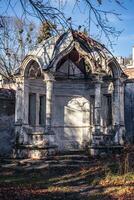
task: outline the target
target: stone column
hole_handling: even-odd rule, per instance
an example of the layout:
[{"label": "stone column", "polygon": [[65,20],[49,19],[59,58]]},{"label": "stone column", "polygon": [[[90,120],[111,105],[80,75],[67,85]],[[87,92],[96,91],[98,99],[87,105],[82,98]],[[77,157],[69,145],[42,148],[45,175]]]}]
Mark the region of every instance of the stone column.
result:
[{"label": "stone column", "polygon": [[49,148],[51,145],[51,148],[48,149],[49,154],[54,153],[56,149],[55,148],[56,145],[55,140],[56,142],[55,138],[55,135],[53,130],[52,129],[52,122],[53,102],[54,102],[53,99],[54,94],[53,96],[53,94],[54,90],[53,92],[54,86],[54,79],[53,75],[48,72],[45,77],[46,89],[46,120],[45,133],[45,137],[49,145]]},{"label": "stone column", "polygon": [[114,85],[113,100],[113,125],[115,126],[119,126],[120,118],[120,81],[118,78],[116,81],[115,79]]},{"label": "stone column", "polygon": [[121,83],[120,86],[120,125],[124,126],[124,83]]},{"label": "stone column", "polygon": [[23,101],[22,105],[23,109],[23,124],[28,125],[29,123],[28,118],[29,120],[29,115],[28,117],[29,111],[29,85],[28,80],[25,79],[24,81],[23,94]]},{"label": "stone column", "polygon": [[19,80],[17,83],[16,98],[15,113],[15,123],[17,124],[21,124],[22,122],[22,84]]},{"label": "stone column", "polygon": [[15,142],[13,153],[13,157],[17,157],[18,155],[18,147],[23,139],[21,141],[22,135],[21,136],[22,132],[23,118],[24,97],[23,95],[24,87],[24,80],[21,76],[21,78],[17,78],[16,81],[17,85],[16,96],[15,113],[15,139],[14,144]]},{"label": "stone column", "polygon": [[94,123],[95,129],[92,135],[92,142],[90,154],[94,156],[99,154],[99,149],[96,148],[101,145],[103,141],[103,135],[101,133],[101,90],[102,78],[98,76],[96,78],[94,91],[95,95],[95,99],[94,112]]},{"label": "stone column", "polygon": [[47,134],[52,134],[52,114],[53,98],[53,86],[54,78],[52,74],[48,72],[45,75],[46,92],[46,117],[45,132]]},{"label": "stone column", "polygon": [[52,128],[51,130],[52,122],[52,114],[53,98],[53,79],[49,79],[47,80],[46,81],[46,124],[45,133],[49,133],[48,134],[52,133]]},{"label": "stone column", "polygon": [[94,114],[95,112],[94,118],[95,132],[95,134],[100,134],[100,116],[101,112],[100,114],[101,110],[101,80],[97,80],[95,83],[95,101]]},{"label": "stone column", "polygon": [[118,79],[116,79],[114,83],[114,87],[113,98],[113,114],[112,112],[113,116],[113,124],[115,131],[115,143],[118,144],[119,144],[119,137],[120,121],[120,80]]},{"label": "stone column", "polygon": [[119,132],[119,144],[123,145],[124,144],[125,134],[125,129],[124,114],[124,84],[122,80],[120,82],[120,105],[119,103],[120,107],[120,119],[119,123],[120,127]]},{"label": "stone column", "polygon": [[113,102],[113,123],[115,131],[115,143],[117,144],[121,144],[121,146],[124,142],[123,141],[123,132],[125,131],[124,120],[124,85],[121,81],[120,79],[116,79],[114,83],[114,87]]},{"label": "stone column", "polygon": [[120,79],[116,79],[118,80],[115,80],[114,85],[113,104],[113,123],[115,131],[115,142],[116,144],[120,144],[122,145],[124,143],[123,138],[123,134],[125,133],[124,116],[124,86],[123,81],[122,83]]}]

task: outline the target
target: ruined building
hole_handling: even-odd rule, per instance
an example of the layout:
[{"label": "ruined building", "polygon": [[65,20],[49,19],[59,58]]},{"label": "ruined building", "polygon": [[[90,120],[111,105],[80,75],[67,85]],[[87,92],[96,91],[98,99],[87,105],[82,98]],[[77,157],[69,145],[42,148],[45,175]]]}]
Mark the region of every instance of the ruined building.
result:
[{"label": "ruined building", "polygon": [[16,156],[22,158],[26,157],[41,158],[56,151],[69,151],[69,150],[89,148],[92,155],[100,153],[101,149],[105,149],[107,147],[114,147],[123,145],[124,141],[125,128],[124,123],[124,81],[126,80],[126,76],[117,61],[107,49],[103,45],[79,32],[70,30],[60,36],[50,38],[38,45],[25,57],[19,70],[16,74],[16,82],[17,86],[16,95],[15,122],[15,131],[16,143],[14,152]]},{"label": "ruined building", "polygon": [[[129,83],[126,76],[113,56],[105,47],[105,46],[86,36],[82,33],[71,30],[59,36],[50,38],[34,48],[25,58],[16,74],[16,87],[15,120],[15,128],[14,125],[14,92],[9,89],[0,89],[0,139],[0,156],[12,156],[23,158],[31,157],[34,158],[42,158],[49,154],[59,151],[89,149],[92,155],[98,154],[108,149],[121,148],[125,140],[125,135],[133,140],[132,128],[129,123],[132,122],[133,117],[130,115],[130,99],[132,89],[129,89]],[[125,111],[126,125],[124,122],[124,85],[125,87],[125,102],[127,106],[125,106]],[[127,120],[128,116],[131,116],[131,120]],[[126,126],[127,134],[125,134],[125,124]]]}]

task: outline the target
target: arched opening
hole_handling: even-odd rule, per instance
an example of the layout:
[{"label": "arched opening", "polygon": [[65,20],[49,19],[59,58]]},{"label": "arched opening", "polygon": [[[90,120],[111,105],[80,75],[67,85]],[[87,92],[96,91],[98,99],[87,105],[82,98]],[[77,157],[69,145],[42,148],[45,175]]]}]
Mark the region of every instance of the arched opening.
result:
[{"label": "arched opening", "polygon": [[73,79],[88,78],[89,74],[90,70],[91,72],[90,65],[89,63],[88,66],[84,56],[81,54],[74,48],[75,49],[71,50],[72,51],[60,59],[56,66],[55,75],[56,78],[63,78]]},{"label": "arched opening", "polygon": [[55,128],[55,133],[58,146],[59,150],[64,150],[62,151],[77,149],[81,149],[85,147],[89,141],[91,136],[90,131],[90,116],[91,118],[90,111],[91,104],[90,100],[85,97],[80,95],[75,96],[71,95],[73,96],[65,95],[67,96],[57,95],[55,99],[54,119],[53,124]]},{"label": "arched opening", "polygon": [[38,79],[43,78],[43,76],[41,68],[38,62],[34,60],[30,60],[26,66],[25,69],[24,74],[25,78],[32,79]]},{"label": "arched opening", "polygon": [[113,59],[109,61],[108,64],[109,70],[111,73],[113,78],[117,78],[120,77],[120,73],[121,69],[119,65],[116,61],[117,60],[113,60]]},{"label": "arched opening", "polygon": [[[92,140],[93,134],[99,130],[100,134],[102,134],[102,137],[107,138],[113,134],[113,126],[115,119],[115,109],[114,105],[115,97],[118,91],[118,87],[114,93],[115,88],[114,81],[119,77],[121,72],[120,68],[116,62],[112,60],[108,62],[108,57],[105,61],[102,57],[101,63],[95,56],[93,60],[88,60],[86,56],[82,55],[74,48],[70,53],[59,59],[55,68],[55,76],[57,81],[55,83],[55,90],[57,90],[57,95],[55,98],[55,111],[54,115],[55,119],[58,115],[58,121],[56,118],[56,126],[60,126],[55,130],[60,136],[57,140],[64,144],[59,146],[64,149],[63,146],[66,144],[74,148],[80,148],[86,137],[85,141],[88,142]],[[84,112],[81,108],[80,102],[87,102],[82,100],[83,98],[87,98],[89,108],[86,108]],[[86,123],[82,120],[87,117],[88,119]],[[69,81],[65,79],[76,79]],[[62,128],[59,128],[61,125],[62,124]],[[101,143],[105,142],[100,140]],[[84,80],[78,80],[82,78]],[[71,96],[72,100],[69,100]],[[87,70],[87,66],[89,67]],[[62,80],[59,79],[62,78]],[[78,97],[81,96],[81,98]]]},{"label": "arched opening", "polygon": [[[25,111],[26,113],[27,123],[32,127],[40,126],[44,126],[45,122],[45,92],[44,79],[44,75],[42,72],[42,70],[40,64],[37,60],[27,58],[26,59],[25,61],[26,63],[24,66],[23,72],[24,70],[24,92],[25,94],[24,101],[27,101],[27,110]],[[26,61],[28,59],[28,62],[27,62]]]},{"label": "arched opening", "polygon": [[74,97],[66,103],[68,104],[64,106],[64,136],[66,139],[66,143],[69,143],[70,147],[75,149],[84,147],[88,141],[89,137],[89,133],[90,111],[89,99],[88,101],[85,97],[79,96],[81,97]]}]

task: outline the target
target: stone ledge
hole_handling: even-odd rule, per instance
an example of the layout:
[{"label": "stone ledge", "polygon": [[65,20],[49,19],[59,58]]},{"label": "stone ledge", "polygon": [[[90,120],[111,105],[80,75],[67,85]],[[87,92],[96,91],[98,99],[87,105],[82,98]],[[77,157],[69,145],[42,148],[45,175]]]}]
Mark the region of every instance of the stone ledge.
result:
[{"label": "stone ledge", "polygon": [[108,145],[90,145],[92,146],[88,146],[88,148],[101,149],[112,149],[116,148],[118,149],[122,149],[125,147],[121,145],[110,145],[112,146]]},{"label": "stone ledge", "polygon": [[28,133],[28,135],[45,135],[44,132],[40,131],[41,132],[36,132]]},{"label": "stone ledge", "polygon": [[13,157],[16,158],[22,158],[20,159],[24,158],[23,159],[25,158],[38,159],[36,160],[41,159],[45,159],[43,158],[47,159],[49,155],[55,155],[56,151],[57,151],[57,147],[56,145],[46,146],[42,147],[44,146],[40,146],[26,145],[20,145],[18,146],[16,147],[18,148],[14,148],[14,153]]},{"label": "stone ledge", "polygon": [[117,145],[110,145],[112,146],[108,145],[110,146],[106,145],[98,145],[94,146],[96,145],[90,145],[92,146],[88,146],[88,150],[89,150],[91,156],[100,156],[102,154],[106,154],[106,155],[110,153],[117,154],[115,153],[120,154],[121,153],[124,147],[125,146]]},{"label": "stone ledge", "polygon": [[50,145],[44,146],[30,145],[21,145],[17,146],[17,149],[27,149],[34,150],[41,149],[39,150],[51,149],[55,149],[58,147],[55,145],[48,146]]}]

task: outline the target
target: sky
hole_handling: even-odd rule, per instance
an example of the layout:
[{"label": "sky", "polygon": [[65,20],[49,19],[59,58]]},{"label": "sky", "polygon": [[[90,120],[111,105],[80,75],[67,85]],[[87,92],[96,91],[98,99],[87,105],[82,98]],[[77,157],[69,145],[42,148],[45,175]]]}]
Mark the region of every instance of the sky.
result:
[{"label": "sky", "polygon": [[[131,55],[132,50],[132,46],[134,46],[134,0],[127,0],[121,1],[125,3],[123,3],[123,7],[121,7],[113,2],[113,0],[110,1],[106,0],[101,1],[104,3],[103,5],[99,7],[100,9],[105,10],[112,10],[110,11],[116,10],[114,11],[121,15],[119,15],[120,20],[114,16],[112,15],[107,16],[109,17],[110,25],[114,26],[117,30],[122,31],[121,35],[119,36],[118,41],[116,38],[113,42],[114,44],[113,47],[113,51],[111,48],[111,50],[115,56],[120,56],[127,57]],[[74,0],[69,0],[69,3],[67,7],[66,5],[65,12],[69,17],[71,14],[72,18],[72,22],[75,24],[86,25],[88,24],[88,20],[85,20],[88,18],[89,12],[83,4],[81,3],[80,7],[81,11],[79,13],[79,9],[77,8],[74,9],[72,13],[72,8],[74,5]],[[97,30],[96,29],[92,23],[90,28],[92,36],[94,36]],[[102,40],[103,43],[106,44],[106,38],[103,37]],[[95,1],[96,0],[92,1],[94,3]]]},{"label": "sky", "polygon": [[[134,46],[134,0],[122,0],[123,4],[123,7],[121,7],[115,3],[114,4],[114,0],[102,0],[103,4],[97,8],[104,10],[109,10],[113,11],[113,10],[117,13],[121,15],[119,16],[121,20],[112,15],[108,15],[109,21],[111,26],[113,26],[118,30],[123,31],[118,39],[118,40],[114,38],[113,44],[113,49],[111,50],[115,56],[120,56],[127,57],[131,54],[132,50],[132,46]],[[88,17],[90,12],[89,11],[83,2],[85,1],[83,0],[78,0],[80,1],[79,8],[78,6],[74,6],[74,1],[76,0],[50,0],[52,4],[53,5],[58,7],[58,8],[62,9],[65,14],[67,18],[71,16],[72,20],[73,28],[77,29],[79,25],[83,26],[83,25],[89,29],[89,21],[90,23],[90,35],[95,38],[96,38],[97,29],[93,22],[88,20]],[[15,6],[13,11],[10,6],[7,10],[7,5],[5,0],[2,0],[0,4],[0,13],[4,13],[3,12],[6,8],[6,13],[3,14],[7,15],[11,15],[9,16],[15,15],[19,16],[20,12],[21,14],[21,9],[19,3],[18,5],[18,1],[12,0],[12,3],[13,1]],[[101,42],[107,45],[107,41],[105,37],[101,37]],[[91,0],[93,4],[97,6],[96,1],[97,0]],[[37,21],[34,17],[35,22],[38,22]],[[68,2],[66,5],[66,1]]]}]

